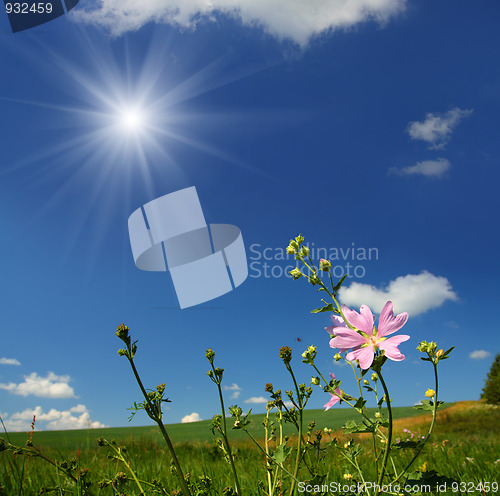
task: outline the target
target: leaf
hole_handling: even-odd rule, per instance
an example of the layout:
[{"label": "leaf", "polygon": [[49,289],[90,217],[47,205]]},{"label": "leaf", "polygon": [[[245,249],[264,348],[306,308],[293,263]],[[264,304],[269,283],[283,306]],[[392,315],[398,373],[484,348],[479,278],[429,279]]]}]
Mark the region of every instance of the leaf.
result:
[{"label": "leaf", "polygon": [[333,303],[328,303],[326,306],[312,310],[311,313],[319,313],[333,311]]},{"label": "leaf", "polygon": [[375,425],[369,425],[365,423],[367,421],[364,421],[358,424],[355,420],[348,420],[343,427],[344,433],[372,433],[375,429]]},{"label": "leaf", "polygon": [[419,440],[415,441],[402,441],[398,443],[393,443],[392,447],[399,450],[402,449],[414,449],[419,447],[423,445],[424,444],[424,440]]},{"label": "leaf", "polygon": [[291,447],[287,448],[286,446],[286,442],[280,444],[272,454],[271,457],[272,460],[279,465],[282,465],[290,454],[292,450],[292,448]]},{"label": "leaf", "polygon": [[333,288],[333,292],[334,294],[338,292],[347,276],[347,274],[345,274],[339,281],[335,287]]},{"label": "leaf", "polygon": [[412,407],[418,410],[433,411],[434,409],[434,404],[428,399],[423,399],[420,404],[417,404]]}]

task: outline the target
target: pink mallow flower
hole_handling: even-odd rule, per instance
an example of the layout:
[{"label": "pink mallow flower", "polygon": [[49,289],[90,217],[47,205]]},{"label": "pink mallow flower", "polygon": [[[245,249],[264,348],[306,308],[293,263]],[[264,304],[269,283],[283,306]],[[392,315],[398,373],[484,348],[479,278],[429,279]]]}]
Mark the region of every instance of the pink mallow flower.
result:
[{"label": "pink mallow flower", "polygon": [[[342,393],[339,387],[335,389],[335,393],[337,393],[337,395],[330,393],[331,397],[330,401],[324,405],[326,411],[333,407],[336,403],[340,401]],[[335,375],[332,373],[330,373],[330,377],[334,380],[336,379]]]},{"label": "pink mallow flower", "polygon": [[375,351],[381,350],[386,357],[395,361],[402,361],[405,357],[398,349],[399,344],[411,338],[407,335],[400,335],[389,338],[385,337],[403,328],[408,319],[408,313],[404,313],[394,316],[392,302],[388,301],[384,306],[380,315],[378,330],[374,325],[375,316],[366,305],[362,305],[359,313],[343,305],[341,309],[349,324],[361,332],[348,328],[340,316],[331,316],[335,325],[325,329],[336,336],[329,341],[332,348],[338,348],[341,352],[351,350],[346,356],[348,361],[358,360],[360,367],[364,370],[369,369],[374,359]]}]

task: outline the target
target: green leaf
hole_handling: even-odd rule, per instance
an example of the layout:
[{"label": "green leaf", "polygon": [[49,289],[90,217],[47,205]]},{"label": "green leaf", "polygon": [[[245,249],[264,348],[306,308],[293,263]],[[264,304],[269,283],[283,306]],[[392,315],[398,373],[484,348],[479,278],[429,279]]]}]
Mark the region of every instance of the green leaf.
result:
[{"label": "green leaf", "polygon": [[399,450],[402,449],[414,449],[420,447],[424,444],[424,440],[418,440],[416,441],[402,441],[398,443],[393,443],[392,447]]},{"label": "green leaf", "polygon": [[354,406],[354,407],[358,409],[361,409],[365,406],[366,402],[367,401],[360,397],[361,398],[358,398]]},{"label": "green leaf", "polygon": [[349,420],[344,424],[343,429],[345,433],[371,433],[375,431],[375,426],[367,424],[365,421],[358,423],[353,420]]},{"label": "green leaf", "polygon": [[333,292],[334,294],[338,292],[347,276],[347,274],[346,274],[342,276],[342,277],[337,284],[333,289]]},{"label": "green leaf", "polygon": [[311,313],[319,313],[333,311],[333,303],[328,303],[326,306],[312,310]]},{"label": "green leaf", "polygon": [[425,399],[421,401],[421,404],[417,404],[412,407],[419,410],[432,411],[434,410],[434,406],[430,399]]},{"label": "green leaf", "polygon": [[285,442],[281,444],[280,444],[273,453],[272,452],[271,458],[274,462],[281,466],[285,461],[290,454],[292,450],[292,448],[291,447],[287,448],[286,446],[286,442]]}]

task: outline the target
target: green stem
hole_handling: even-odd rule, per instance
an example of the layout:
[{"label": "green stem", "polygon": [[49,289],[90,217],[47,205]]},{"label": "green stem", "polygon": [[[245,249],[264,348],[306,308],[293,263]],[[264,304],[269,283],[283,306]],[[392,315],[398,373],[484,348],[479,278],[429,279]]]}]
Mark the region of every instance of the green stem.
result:
[{"label": "green stem", "polygon": [[408,470],[420,454],[425,446],[432,433],[437,415],[438,403],[438,379],[437,364],[433,363],[434,368],[435,384],[434,409],[433,407],[432,418],[431,423],[426,437],[420,448],[416,450],[415,454],[405,468],[401,473],[394,481],[395,482],[401,478]]},{"label": "green stem", "polygon": [[[223,439],[227,453],[229,458],[235,484],[237,494],[241,496],[241,491],[238,477],[232,453],[227,435],[227,431],[225,411],[222,390],[220,385],[220,381],[218,381],[217,384],[221,406],[223,427]],[[212,366],[213,369],[213,363]]]},{"label": "green stem", "polygon": [[184,477],[184,475],[173,445],[163,424],[161,417],[161,409],[157,409],[155,405],[151,401],[146,392],[134,363],[129,346],[129,356],[127,356],[137,382],[148,405],[150,413],[150,416],[157,424],[172,456],[174,464],[181,487],[182,491],[185,496],[191,496],[191,493]]},{"label": "green stem", "polygon": [[143,489],[133,470],[128,463],[125,458],[122,454],[120,448],[116,448],[116,447],[111,445],[120,458],[120,459],[125,465],[131,474],[134,480],[140,491],[140,494],[143,495],[145,494]]},{"label": "green stem", "polygon": [[388,409],[389,421],[388,434],[386,442],[386,447],[383,460],[381,470],[378,479],[377,485],[380,486],[382,483],[385,473],[389,455],[391,447],[393,427],[393,420],[391,402],[388,389],[381,373],[381,369],[377,370],[377,374],[380,380],[384,390],[387,405]]},{"label": "green stem", "polygon": [[292,482],[290,489],[289,495],[291,496],[294,492],[295,488],[295,484],[302,455],[301,451],[302,443],[303,419],[303,409],[302,396],[300,391],[292,369],[290,364],[286,364],[287,369],[289,372],[293,380],[297,396],[299,416],[298,434],[297,447],[297,451],[293,477]]}]

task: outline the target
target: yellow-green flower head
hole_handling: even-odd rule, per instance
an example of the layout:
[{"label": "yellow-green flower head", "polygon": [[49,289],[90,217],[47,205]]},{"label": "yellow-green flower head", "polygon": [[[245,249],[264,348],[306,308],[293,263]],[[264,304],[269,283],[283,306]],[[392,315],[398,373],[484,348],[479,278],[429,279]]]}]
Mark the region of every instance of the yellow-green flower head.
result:
[{"label": "yellow-green flower head", "polygon": [[435,391],[432,389],[427,389],[426,394],[425,392],[425,396],[429,398],[433,398],[435,395]]}]

